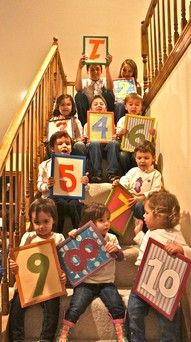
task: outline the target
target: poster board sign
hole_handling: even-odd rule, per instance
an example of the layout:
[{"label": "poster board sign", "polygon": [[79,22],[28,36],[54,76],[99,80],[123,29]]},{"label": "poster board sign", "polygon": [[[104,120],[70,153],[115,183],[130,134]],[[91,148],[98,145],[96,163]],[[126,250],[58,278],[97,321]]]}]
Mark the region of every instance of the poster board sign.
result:
[{"label": "poster board sign", "polygon": [[85,172],[85,164],[86,158],[83,156],[70,155],[62,154],[52,154],[51,177],[54,177],[55,182],[53,187],[50,189],[51,195],[56,196],[62,196],[67,198],[76,199],[84,199],[85,193],[85,185],[81,183],[81,179]]},{"label": "poster board sign", "polygon": [[19,296],[22,307],[26,307],[52,298],[66,294],[65,286],[63,284],[60,280],[59,273],[60,269],[55,242],[52,238],[48,240],[36,243],[32,243],[28,245],[17,247],[13,250],[13,255],[19,267],[19,271],[16,275],[16,282],[18,289]]},{"label": "poster board sign", "polygon": [[67,132],[72,139],[74,135],[73,132],[73,120],[57,119],[59,120],[53,120],[48,122],[48,133],[47,138],[49,142],[51,135],[58,131],[67,131]]},{"label": "poster board sign", "polygon": [[108,54],[108,37],[106,36],[83,36],[83,54],[87,56],[87,59],[85,60],[85,64],[106,64],[106,58]]},{"label": "poster board sign", "polygon": [[144,300],[166,317],[170,320],[172,320],[183,293],[183,291],[191,269],[191,260],[178,253],[176,257],[168,254],[164,249],[164,245],[151,238],[149,238],[145,252],[133,287],[133,291]]},{"label": "poster board sign", "polygon": [[114,88],[115,101],[118,102],[123,102],[127,94],[132,93],[137,93],[137,90],[134,79],[132,76],[131,78],[127,79],[122,78],[113,80]]},{"label": "poster board sign", "polygon": [[110,219],[111,225],[111,229],[118,234],[123,236],[133,215],[133,207],[129,208],[128,202],[129,198],[130,198],[134,197],[120,184],[119,184],[113,188],[110,193],[105,203],[111,214]]},{"label": "poster board sign", "polygon": [[105,252],[104,246],[106,243],[104,239],[92,221],[90,221],[79,229],[76,238],[69,238],[64,241],[60,245],[58,249],[58,255],[61,267],[66,274],[72,286],[75,286],[83,282],[86,277],[93,273],[102,267],[113,259],[111,255]]},{"label": "poster board sign", "polygon": [[128,151],[133,152],[135,148],[140,142],[144,140],[148,140],[151,141],[152,139],[152,135],[150,134],[150,130],[154,128],[155,118],[141,116],[139,115],[126,114],[125,118],[124,127],[128,130],[127,134],[122,137],[121,149],[124,151]]},{"label": "poster board sign", "polygon": [[106,143],[112,140],[112,136],[114,135],[114,113],[112,112],[96,112],[88,111],[87,114],[87,129],[88,141],[98,141],[101,143]]}]

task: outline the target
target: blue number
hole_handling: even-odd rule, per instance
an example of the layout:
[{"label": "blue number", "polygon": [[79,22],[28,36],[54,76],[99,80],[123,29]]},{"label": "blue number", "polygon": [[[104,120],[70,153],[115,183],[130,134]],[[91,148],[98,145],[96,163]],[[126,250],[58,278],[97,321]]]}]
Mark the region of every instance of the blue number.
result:
[{"label": "blue number", "polygon": [[106,139],[106,133],[108,130],[107,126],[106,128],[107,122],[107,118],[105,117],[103,117],[95,123],[92,127],[92,130],[95,131],[101,132],[101,139]]}]

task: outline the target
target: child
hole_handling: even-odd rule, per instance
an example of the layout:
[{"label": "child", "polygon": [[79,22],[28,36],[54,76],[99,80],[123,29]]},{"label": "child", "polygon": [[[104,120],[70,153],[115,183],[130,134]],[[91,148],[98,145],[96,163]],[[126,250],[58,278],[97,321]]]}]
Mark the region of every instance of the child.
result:
[{"label": "child", "polygon": [[[137,89],[137,93],[141,96],[141,88],[140,84],[137,80],[138,72],[136,63],[131,59],[126,59],[121,65],[118,78],[121,78],[128,79],[132,77],[134,77],[135,84]],[[114,110],[116,123],[117,123],[119,119],[125,115],[126,111],[126,109],[123,103],[119,102],[120,103],[115,103],[115,108]]]},{"label": "child", "polygon": [[[72,125],[73,135],[73,139],[74,143],[73,148],[73,154],[78,155],[85,155],[86,149],[85,145],[82,141],[82,127],[81,123],[75,115],[76,114],[76,110],[74,101],[71,95],[66,94],[62,94],[57,98],[54,111],[53,112],[53,116],[51,119],[51,121],[55,120],[62,119],[70,120]],[[58,121],[57,126],[58,124],[58,131],[61,130],[65,130],[65,127],[60,126],[61,122]]]},{"label": "child", "polygon": [[[145,235],[141,229],[136,231],[136,236],[134,240],[140,245],[140,251],[136,263],[139,266],[141,262],[149,237],[165,245],[165,249],[169,254],[174,255],[179,253],[191,258],[191,248],[186,244],[179,226],[178,225],[180,217],[180,207],[177,198],[173,195],[166,191],[160,191],[151,194],[145,201],[145,210],[144,219],[148,229]],[[134,293],[131,292],[128,303],[129,325],[130,328],[131,342],[141,342],[145,341],[144,317],[147,315],[150,305]],[[178,328],[179,324],[178,315],[178,311],[177,311],[172,321],[171,321],[157,311],[161,333],[161,337],[160,341],[175,341],[179,342],[181,340],[178,334]]]},{"label": "child", "polygon": [[[20,245],[21,246],[42,241],[49,239],[54,239],[56,244],[57,245],[64,240],[64,236],[53,231],[56,227],[57,221],[57,212],[56,207],[52,199],[37,198],[31,205],[29,211],[29,217],[32,230],[33,231],[27,232],[23,235],[21,240]],[[53,341],[56,332],[59,314],[59,297],[57,297],[43,302],[42,301],[41,305],[43,309],[43,315],[44,315],[41,334],[40,337],[40,341]],[[19,296],[17,290],[16,290],[12,301],[10,313],[10,324],[9,329],[10,335],[9,340],[10,342],[19,341],[25,341],[24,330],[24,324],[25,308],[22,308],[20,303]],[[10,269],[13,274],[15,274],[19,271],[17,263],[12,259],[10,259]],[[60,270],[60,279],[64,284],[66,280],[65,273]]]},{"label": "child", "polygon": [[[63,228],[64,220],[65,215],[69,215],[71,218],[72,224],[74,228],[78,228],[81,216],[81,208],[82,204],[76,199],[67,199],[60,197],[52,196],[53,199],[56,204],[58,212],[58,220],[57,231],[61,233],[63,232]],[[38,175],[37,186],[38,190],[42,193],[42,197],[47,198],[45,197],[50,197],[50,189],[54,184],[54,179],[51,175],[51,168],[52,158],[44,161],[39,165],[39,171]],[[51,136],[50,141],[50,147],[52,153],[61,154],[71,154],[72,150],[72,139],[66,131],[58,131]],[[81,180],[82,184],[88,184],[88,176],[83,176]]]},{"label": "child", "polygon": [[[138,220],[135,224],[141,224],[141,220],[143,223],[144,207],[144,201],[152,192],[159,191],[162,185],[161,180],[161,175],[159,171],[154,168],[155,158],[155,148],[153,144],[146,140],[136,146],[135,151],[135,157],[137,166],[128,171],[125,176],[121,176],[120,180],[115,180],[112,185],[116,186],[120,181],[120,184],[124,186],[133,196],[133,198],[129,200],[129,207],[134,206],[134,215]],[[144,230],[147,230],[146,225],[144,225]]]},{"label": "child", "polygon": [[112,60],[112,56],[108,53],[106,60],[105,71],[106,75],[105,79],[101,77],[102,71],[102,64],[91,64],[87,65],[87,71],[89,74],[89,78],[85,79],[82,79],[82,68],[84,67],[87,56],[83,55],[80,59],[77,72],[75,84],[75,88],[77,92],[75,99],[76,104],[77,108],[78,116],[83,126],[87,121],[87,111],[94,96],[97,95],[101,95],[105,98],[109,112],[114,110],[114,104],[113,83],[112,78],[110,73],[110,69],[109,67]]},{"label": "child", "polygon": [[[110,228],[110,213],[106,206],[102,204],[92,202],[85,208],[82,216],[81,225],[83,225],[90,220],[92,220],[106,241],[105,250],[111,254],[115,252],[116,258],[100,269],[86,278],[83,283],[76,286],[70,303],[70,306],[65,315],[65,319],[63,321],[63,326],[57,341],[62,342],[66,341],[70,330],[73,327],[87,307],[97,295],[99,296],[104,303],[108,310],[115,327],[118,337],[118,341],[127,341],[123,331],[123,327],[125,319],[125,309],[124,304],[114,284],[115,270],[115,260],[120,261],[124,258],[124,256],[116,236],[108,232]],[[72,237],[75,237],[78,232],[73,230],[68,234]]]},{"label": "child", "polygon": [[[105,144],[98,142],[90,142],[87,146],[87,154],[89,158],[91,166],[90,167],[92,175],[91,176],[91,183],[102,183],[102,160],[105,156],[107,160],[107,167],[106,171],[107,173],[106,178],[108,182],[112,182],[119,174],[120,172],[119,153],[120,143],[114,139]],[[93,99],[90,106],[91,111],[99,112],[103,112],[107,111],[107,105],[105,100],[101,95],[96,95]],[[85,124],[84,129],[84,135],[87,139],[87,124]]]}]

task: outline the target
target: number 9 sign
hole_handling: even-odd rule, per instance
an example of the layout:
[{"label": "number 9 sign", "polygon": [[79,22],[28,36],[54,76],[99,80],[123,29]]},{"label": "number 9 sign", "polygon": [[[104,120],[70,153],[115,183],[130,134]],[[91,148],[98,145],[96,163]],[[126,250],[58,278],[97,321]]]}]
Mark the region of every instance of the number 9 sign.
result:
[{"label": "number 9 sign", "polygon": [[18,247],[14,249],[14,257],[19,267],[19,271],[16,275],[16,281],[18,289],[20,299],[22,307],[26,307],[30,305],[38,303],[55,297],[60,296],[66,293],[65,287],[63,285],[60,280],[59,271],[60,271],[58,258],[55,243],[53,239],[49,240]]},{"label": "number 9 sign", "polygon": [[172,320],[179,302],[183,293],[183,289],[185,285],[191,269],[191,260],[181,255],[175,257],[168,254],[164,249],[165,246],[151,238],[149,238],[145,252],[132,290],[137,293],[142,298],[162,314],[171,320]]},{"label": "number 9 sign", "polygon": [[127,128],[127,134],[123,136],[122,140],[121,149],[125,151],[128,151],[133,152],[138,143],[139,143],[145,139],[150,141],[152,140],[152,136],[150,133],[154,126],[155,118],[146,117],[142,116],[126,114],[125,119],[124,127]]}]

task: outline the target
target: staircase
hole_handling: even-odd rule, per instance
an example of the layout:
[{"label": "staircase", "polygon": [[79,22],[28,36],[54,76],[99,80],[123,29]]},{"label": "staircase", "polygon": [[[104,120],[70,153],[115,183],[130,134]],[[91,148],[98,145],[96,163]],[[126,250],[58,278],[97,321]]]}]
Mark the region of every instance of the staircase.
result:
[{"label": "staircase", "polygon": [[[70,341],[80,341],[87,342],[104,341],[111,342],[116,341],[116,337],[113,325],[109,316],[106,308],[100,299],[101,298],[96,298],[81,316],[75,327],[72,331],[70,337]],[[133,241],[134,232],[133,231],[133,224],[131,224],[124,236],[119,238],[120,244],[124,250],[125,258],[122,262],[116,262],[116,284],[126,306],[127,306],[128,300],[133,279],[134,279],[137,269],[134,264],[137,256],[138,250]],[[26,309],[25,320],[25,341],[33,342],[38,340],[40,335],[42,320],[42,310],[40,305],[36,305]],[[111,184],[107,183],[100,184],[90,184],[90,190],[86,197],[85,204],[93,200],[104,203],[110,192],[111,188]],[[159,341],[159,329],[154,312],[151,309],[151,311],[146,319],[146,337],[148,342],[154,342]],[[73,289],[67,289],[68,295],[67,297],[62,297],[60,305],[60,319],[58,325],[59,326],[70,302]],[[68,230],[64,230],[65,237]],[[67,226],[72,226],[67,224]]]}]

